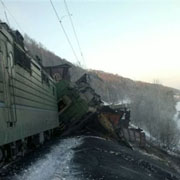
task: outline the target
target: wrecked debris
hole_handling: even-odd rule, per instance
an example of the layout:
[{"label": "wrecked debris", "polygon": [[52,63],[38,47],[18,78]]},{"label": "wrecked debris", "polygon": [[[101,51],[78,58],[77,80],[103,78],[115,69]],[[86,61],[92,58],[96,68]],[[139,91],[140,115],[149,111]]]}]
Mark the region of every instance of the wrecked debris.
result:
[{"label": "wrecked debris", "polygon": [[[129,147],[136,146],[145,147],[146,143],[145,133],[140,129],[133,128],[129,126],[131,119],[130,112],[130,108],[122,105],[120,106],[118,105],[104,106],[100,96],[99,96],[91,86],[91,75],[86,73],[81,77],[74,83],[70,82],[69,71],[70,66],[65,64],[66,65],[61,65],[52,67],[48,67],[47,69],[52,77],[60,77],[58,81],[56,78],[57,83],[56,85],[57,89],[59,120],[61,123],[61,130],[66,134],[75,133],[87,130],[90,131],[102,131],[102,127],[104,129],[101,135],[102,137],[103,135],[116,140],[125,142]],[[93,123],[97,125],[93,127]]]}]

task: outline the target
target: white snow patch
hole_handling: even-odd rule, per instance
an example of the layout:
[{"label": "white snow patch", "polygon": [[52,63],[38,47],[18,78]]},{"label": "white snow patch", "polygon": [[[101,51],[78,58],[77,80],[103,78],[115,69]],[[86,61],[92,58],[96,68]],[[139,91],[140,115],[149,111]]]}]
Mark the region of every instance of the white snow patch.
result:
[{"label": "white snow patch", "polygon": [[107,141],[109,139],[102,137],[98,136],[94,136],[86,135],[88,136],[84,136],[84,138],[91,138],[103,140]]},{"label": "white snow patch", "polygon": [[131,100],[127,98],[126,99],[122,99],[120,100],[116,103],[109,103],[105,101],[102,101],[105,106],[114,105],[126,105],[131,104]]},{"label": "white snow patch", "polygon": [[180,115],[179,117],[180,111],[180,102],[177,102],[176,107],[176,113],[173,118],[176,122],[177,121],[178,126],[180,129]]},{"label": "white snow patch", "polygon": [[157,139],[148,132],[149,131],[144,130],[143,131],[145,134],[148,139],[149,137],[149,140],[157,141]]},{"label": "white snow patch", "polygon": [[127,98],[125,99],[120,100],[118,103],[114,104],[116,105],[122,105],[127,104],[131,104],[131,100]]},{"label": "white snow patch", "polygon": [[138,129],[139,127],[130,122],[129,125],[130,127]]},{"label": "white snow patch", "polygon": [[73,171],[70,166],[72,163],[71,161],[74,155],[73,147],[74,148],[78,146],[82,143],[82,139],[80,138],[69,138],[63,140],[57,145],[52,147],[51,151],[44,158],[39,160],[33,164],[28,169],[24,170],[21,174],[22,175],[17,175],[15,179],[20,180],[51,180],[55,179],[64,180],[73,180],[77,179],[73,176]]},{"label": "white snow patch", "polygon": [[104,106],[108,106],[112,104],[113,103],[109,103],[107,102],[102,100]]},{"label": "white snow patch", "polygon": [[177,111],[180,111],[180,102],[177,102],[176,107]]},{"label": "white snow patch", "polygon": [[[177,102],[176,107],[176,113],[173,118],[177,123],[178,128],[180,129],[180,102]],[[180,139],[179,141],[178,148],[180,148]]]}]

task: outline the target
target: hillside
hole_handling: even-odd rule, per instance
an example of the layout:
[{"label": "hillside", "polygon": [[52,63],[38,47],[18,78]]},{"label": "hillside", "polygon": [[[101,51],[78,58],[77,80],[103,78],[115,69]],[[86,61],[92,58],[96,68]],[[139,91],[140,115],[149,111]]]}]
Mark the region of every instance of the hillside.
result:
[{"label": "hillside", "polygon": [[[143,93],[146,91],[156,88],[158,88],[159,91],[165,92],[171,92],[174,94],[179,93],[179,90],[169,87],[164,86],[159,84],[154,83],[149,83],[138,81],[134,81],[128,78],[123,77],[116,74],[109,73],[97,70],[91,70],[90,72],[98,77],[104,85],[100,85],[100,88],[100,89],[97,89],[99,87],[95,86],[94,87],[101,95],[105,101],[110,102],[118,103],[120,101],[124,99],[132,99],[137,92],[142,93]],[[105,92],[102,88],[103,87],[105,86],[106,91]],[[101,89],[102,89],[102,91],[100,90]]]}]

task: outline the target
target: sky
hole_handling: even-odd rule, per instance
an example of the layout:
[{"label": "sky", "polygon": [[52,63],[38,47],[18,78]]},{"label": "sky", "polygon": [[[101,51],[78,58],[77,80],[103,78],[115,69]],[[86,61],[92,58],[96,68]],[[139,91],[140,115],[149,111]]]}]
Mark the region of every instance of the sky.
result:
[{"label": "sky", "polygon": [[[77,44],[65,6],[64,0],[52,0],[58,13],[67,34],[71,42],[80,62],[88,69],[97,69],[116,74],[136,80],[151,82],[157,81],[164,85],[180,89],[180,17],[180,0],[66,0],[80,44],[84,58],[83,60]],[[9,23],[13,28],[18,29],[23,33],[27,34],[38,42],[42,44],[48,49],[62,58],[66,59],[71,62],[77,64],[77,60],[72,51],[55,15],[49,0],[2,0],[10,12],[6,10],[7,18],[5,18],[5,13],[2,5],[0,2],[0,19],[7,21],[8,18]],[[10,13],[14,16],[19,25],[15,22]]]}]

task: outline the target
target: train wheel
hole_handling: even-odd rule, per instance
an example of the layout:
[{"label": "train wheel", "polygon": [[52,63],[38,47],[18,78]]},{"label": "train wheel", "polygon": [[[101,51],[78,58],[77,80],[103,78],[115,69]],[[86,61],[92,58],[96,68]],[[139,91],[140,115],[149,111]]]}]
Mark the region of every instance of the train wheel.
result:
[{"label": "train wheel", "polygon": [[44,133],[43,132],[39,134],[39,141],[41,145],[43,144],[45,140]]},{"label": "train wheel", "polygon": [[10,153],[9,156],[10,154],[10,159],[13,160],[15,160],[17,156],[18,150],[16,143],[14,142],[15,143],[11,143],[10,146]]},{"label": "train wheel", "polygon": [[0,148],[0,167],[2,167],[4,163],[5,157],[4,156],[4,152],[2,148]]},{"label": "train wheel", "polygon": [[21,151],[20,149],[21,153],[21,156],[24,156],[27,151],[28,146],[27,145],[27,140],[23,140],[21,146]]},{"label": "train wheel", "polygon": [[46,131],[44,135],[45,139],[45,141],[47,141],[51,139],[51,135],[50,131]]}]

